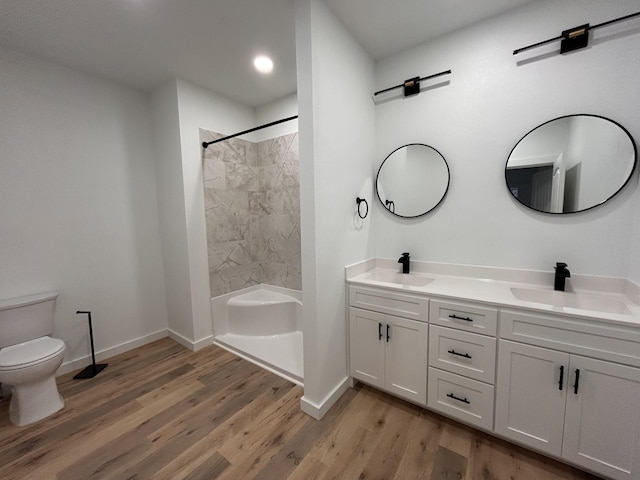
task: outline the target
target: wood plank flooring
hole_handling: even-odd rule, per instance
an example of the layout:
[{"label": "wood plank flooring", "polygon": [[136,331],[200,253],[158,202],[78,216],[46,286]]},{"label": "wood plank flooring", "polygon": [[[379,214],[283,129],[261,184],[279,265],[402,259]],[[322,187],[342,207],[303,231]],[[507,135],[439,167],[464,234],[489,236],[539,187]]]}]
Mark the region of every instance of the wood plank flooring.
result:
[{"label": "wood plank flooring", "polygon": [[170,480],[227,479],[292,480],[332,479],[429,480],[594,480],[593,476],[512,445],[365,386],[349,389],[323,419],[317,422],[299,410],[302,389],[213,345],[192,353],[171,340],[164,339],[107,360],[109,367],[92,380],[72,380],[73,373],[57,378],[66,405],[60,412],[31,426],[17,428],[8,421],[8,398],[0,402],[0,479],[9,480],[165,479]]}]

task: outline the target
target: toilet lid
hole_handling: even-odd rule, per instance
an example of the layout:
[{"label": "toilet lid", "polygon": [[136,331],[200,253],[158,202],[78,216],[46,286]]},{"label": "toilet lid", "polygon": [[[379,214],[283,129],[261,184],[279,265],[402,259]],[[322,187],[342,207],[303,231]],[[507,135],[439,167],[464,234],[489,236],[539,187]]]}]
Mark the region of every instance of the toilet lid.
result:
[{"label": "toilet lid", "polygon": [[0,370],[20,368],[33,363],[39,363],[64,351],[65,345],[62,340],[48,337],[42,337],[37,339],[32,340],[0,349]]}]

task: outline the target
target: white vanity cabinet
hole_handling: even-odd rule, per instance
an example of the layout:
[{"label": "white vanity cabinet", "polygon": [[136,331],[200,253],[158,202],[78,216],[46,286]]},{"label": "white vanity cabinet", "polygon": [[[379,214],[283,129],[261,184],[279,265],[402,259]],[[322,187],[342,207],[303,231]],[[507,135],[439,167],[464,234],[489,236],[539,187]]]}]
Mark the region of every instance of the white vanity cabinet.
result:
[{"label": "white vanity cabinet", "polygon": [[493,428],[495,363],[496,359],[496,341],[497,309],[468,303],[445,301],[432,299],[430,305],[428,393],[428,407],[473,425],[489,430]]},{"label": "white vanity cabinet", "polygon": [[[428,301],[426,298],[367,288],[350,287],[350,304],[359,306],[349,308],[350,375],[354,378],[420,405],[426,406],[427,354],[427,338],[428,326],[426,322]],[[409,319],[392,313],[410,316],[419,320]],[[368,309],[360,308],[364,304]]]},{"label": "white vanity cabinet", "polygon": [[[497,380],[495,430],[498,434],[567,460],[616,480],[640,478],[640,368],[596,357],[608,357],[621,362],[635,364],[634,355],[625,355],[615,348],[616,343],[632,341],[637,332],[614,326],[597,325],[592,322],[506,311],[501,314],[501,338],[518,338],[532,344],[500,339],[499,345]],[[595,336],[600,328],[610,331],[604,336]],[[640,357],[640,351],[636,345],[635,355]],[[587,353],[589,357],[575,353]]]},{"label": "white vanity cabinet", "polygon": [[[551,307],[543,302],[538,309],[512,294],[513,284],[471,280],[467,277],[447,277],[438,285],[439,278],[416,291],[410,282],[397,287],[365,283],[368,273],[349,285],[349,315],[350,375],[356,379],[450,417],[614,480],[640,480],[640,317],[637,306],[629,296],[627,314],[607,313],[569,307]],[[640,299],[640,287],[627,285],[631,291]],[[554,298],[553,293],[541,288],[544,298]],[[601,306],[595,294],[593,305]],[[587,293],[577,299],[591,298]]]}]

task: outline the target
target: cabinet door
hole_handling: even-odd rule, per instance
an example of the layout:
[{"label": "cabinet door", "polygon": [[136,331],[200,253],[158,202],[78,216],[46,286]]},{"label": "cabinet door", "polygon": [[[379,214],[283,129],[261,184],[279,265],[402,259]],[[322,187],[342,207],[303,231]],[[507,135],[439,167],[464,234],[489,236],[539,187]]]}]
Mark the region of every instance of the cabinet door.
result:
[{"label": "cabinet door", "polygon": [[385,352],[386,335],[385,326],[385,315],[378,313],[350,307],[350,372],[352,377],[379,388],[384,388]]},{"label": "cabinet door", "polygon": [[386,352],[385,389],[391,393],[421,405],[426,405],[427,383],[427,347],[428,327],[427,323],[387,315],[386,320],[388,331],[388,336],[385,328]]},{"label": "cabinet door", "polygon": [[[569,382],[569,389],[567,396],[563,450],[562,455],[569,460],[614,479],[640,479],[640,369],[577,356],[571,356]],[[575,394],[576,370],[579,371],[579,383]]]},{"label": "cabinet door", "polygon": [[498,369],[496,385],[496,404],[495,427],[496,432],[506,437],[555,455],[561,454],[569,359],[569,354],[507,341],[499,340]]}]

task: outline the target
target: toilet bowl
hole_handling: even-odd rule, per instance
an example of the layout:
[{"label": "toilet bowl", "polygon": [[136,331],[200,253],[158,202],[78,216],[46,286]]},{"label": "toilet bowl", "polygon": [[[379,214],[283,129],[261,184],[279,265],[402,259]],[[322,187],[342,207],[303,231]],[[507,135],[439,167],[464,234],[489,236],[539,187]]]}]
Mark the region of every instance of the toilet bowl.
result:
[{"label": "toilet bowl", "polygon": [[49,293],[0,301],[0,383],[10,386],[12,394],[9,412],[10,421],[20,427],[40,420],[63,408],[64,402],[58,391],[54,374],[63,361],[65,350],[64,341],[48,336],[53,330],[53,308],[57,294]]}]

